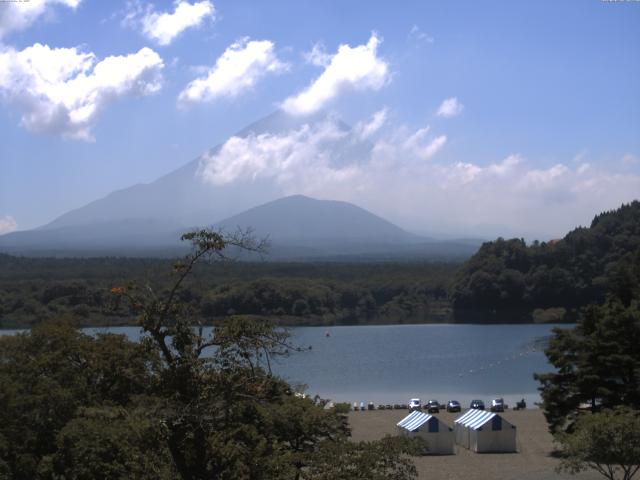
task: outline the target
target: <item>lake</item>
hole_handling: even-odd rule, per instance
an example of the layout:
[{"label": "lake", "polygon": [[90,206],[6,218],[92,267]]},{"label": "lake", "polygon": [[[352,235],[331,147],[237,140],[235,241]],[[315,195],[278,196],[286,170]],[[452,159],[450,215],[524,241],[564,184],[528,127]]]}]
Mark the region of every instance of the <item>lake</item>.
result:
[{"label": "lake", "polygon": [[[308,385],[307,393],[336,401],[387,403],[407,403],[410,397],[419,397],[424,401],[434,398],[443,403],[450,399],[458,399],[465,407],[473,399],[478,398],[488,403],[493,397],[504,397],[506,403],[512,405],[524,397],[529,407],[540,400],[533,374],[552,370],[541,350],[554,325],[468,325],[439,324],[433,325],[341,326],[331,327],[301,327],[291,329],[293,342],[306,350],[294,353],[273,365],[275,372],[293,383],[302,383]],[[104,329],[87,329],[86,332],[109,331],[126,334],[131,339],[138,339],[141,333],[136,326]]]}]

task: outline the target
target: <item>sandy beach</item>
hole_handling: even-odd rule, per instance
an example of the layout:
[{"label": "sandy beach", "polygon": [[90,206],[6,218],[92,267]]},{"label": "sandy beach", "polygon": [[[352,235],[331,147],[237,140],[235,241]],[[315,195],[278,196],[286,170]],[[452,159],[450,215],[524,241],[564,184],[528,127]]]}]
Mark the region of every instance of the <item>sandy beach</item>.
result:
[{"label": "sandy beach", "polygon": [[[603,478],[595,472],[584,472],[578,475],[559,474],[554,471],[559,461],[549,455],[553,449],[553,440],[547,429],[547,425],[541,410],[535,409],[518,411],[505,411],[503,417],[517,427],[517,453],[503,454],[476,454],[456,445],[456,455],[418,457],[414,459],[421,479],[438,480],[452,480],[456,479],[475,480],[503,479],[524,480],[566,479],[587,480]],[[349,418],[354,440],[373,440],[381,438],[386,434],[396,434],[396,423],[408,414],[408,410],[374,410],[376,411],[351,412]],[[454,420],[461,414],[442,412],[436,416],[451,427]]]}]

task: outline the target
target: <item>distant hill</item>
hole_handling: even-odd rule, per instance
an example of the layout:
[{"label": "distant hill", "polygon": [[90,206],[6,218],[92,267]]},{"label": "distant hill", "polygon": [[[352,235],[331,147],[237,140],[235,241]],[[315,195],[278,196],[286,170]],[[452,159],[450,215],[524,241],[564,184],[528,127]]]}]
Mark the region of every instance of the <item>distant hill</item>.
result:
[{"label": "distant hill", "polygon": [[217,223],[216,226],[228,229],[252,227],[258,236],[268,235],[270,239],[279,244],[304,246],[343,242],[394,244],[416,243],[426,240],[418,236],[407,232],[393,224],[353,204],[341,201],[319,200],[300,195],[286,197],[255,207]]},{"label": "distant hill", "polygon": [[630,290],[640,288],[628,279],[637,278],[639,273],[628,269],[640,269],[640,202],[634,201],[617,209],[597,215],[588,228],[580,227],[570,232],[562,239],[528,245],[522,239],[498,240],[483,244],[476,254],[464,264],[458,273],[451,290],[452,301],[457,318],[469,321],[507,322],[530,321],[564,321],[575,320],[581,308],[592,303],[601,303],[608,292],[615,290],[620,298],[631,297]]},{"label": "distant hill", "polygon": [[481,241],[437,241],[410,233],[362,208],[347,202],[315,199],[300,195],[293,195],[258,206],[219,222],[215,226],[226,231],[251,228],[257,237],[268,237],[270,243],[269,258],[276,260],[316,260],[320,259],[343,260],[396,260],[410,258],[423,258],[453,260],[466,259],[476,251]]}]

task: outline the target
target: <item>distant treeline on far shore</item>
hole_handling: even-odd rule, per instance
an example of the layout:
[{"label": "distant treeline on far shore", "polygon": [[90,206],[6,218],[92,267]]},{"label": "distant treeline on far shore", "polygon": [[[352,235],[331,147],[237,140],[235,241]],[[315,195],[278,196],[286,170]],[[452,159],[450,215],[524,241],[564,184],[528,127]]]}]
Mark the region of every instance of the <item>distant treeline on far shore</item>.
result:
[{"label": "distant treeline on far shore", "polygon": [[[527,244],[522,239],[498,240],[484,244],[472,258],[463,264],[416,261],[376,263],[279,263],[219,262],[199,266],[185,285],[181,300],[190,306],[195,319],[208,325],[232,313],[271,317],[289,325],[309,325],[454,322],[467,323],[511,323],[575,321],[584,305],[603,302],[606,292],[614,290],[623,295],[639,286],[630,283],[640,266],[640,202],[635,201],[616,210],[597,215],[589,228],[577,228],[558,241]],[[0,328],[27,327],[44,319],[64,314],[72,315],[80,325],[135,325],[133,313],[117,303],[110,289],[132,282],[147,285],[161,296],[171,284],[172,261],[164,259],[98,258],[25,258],[0,254]]]}]

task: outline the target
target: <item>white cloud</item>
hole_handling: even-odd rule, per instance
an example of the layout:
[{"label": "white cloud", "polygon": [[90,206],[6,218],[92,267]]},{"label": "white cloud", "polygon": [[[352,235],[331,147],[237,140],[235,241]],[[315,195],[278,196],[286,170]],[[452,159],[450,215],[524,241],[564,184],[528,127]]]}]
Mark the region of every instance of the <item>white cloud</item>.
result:
[{"label": "white cloud", "polygon": [[13,217],[9,215],[5,215],[4,217],[0,217],[0,236],[11,232],[17,230],[17,222]]},{"label": "white cloud", "polygon": [[576,170],[579,175],[586,173],[591,167],[592,166],[588,163],[581,163]]},{"label": "white cloud", "polygon": [[231,137],[215,154],[203,156],[198,174],[207,184],[222,185],[245,181],[253,182],[261,178],[269,178],[279,185],[286,187],[292,181],[302,184],[320,177],[334,181],[349,178],[359,170],[355,165],[341,168],[332,165],[331,144],[345,138],[347,134],[330,120],[314,125],[306,125],[282,134],[270,134],[250,135],[246,137]]},{"label": "white cloud", "polygon": [[163,46],[170,44],[174,39],[187,29],[200,26],[206,18],[215,19],[215,9],[213,4],[209,0],[192,3],[185,1],[176,1],[174,11],[171,13],[165,12],[159,13],[149,9],[142,9],[139,3],[131,3],[124,20],[124,24],[135,25],[140,25],[145,36]]},{"label": "white cloud", "polygon": [[[538,189],[545,189],[554,186],[559,178],[571,171],[564,164],[557,164],[545,170],[537,169],[533,169],[526,172],[524,176],[518,184],[522,188],[527,189],[531,188]],[[585,173],[580,171],[580,168],[577,169],[578,173]]]},{"label": "white cloud", "polygon": [[369,121],[365,122],[358,122],[354,128],[358,139],[365,139],[369,138],[377,132],[385,123],[387,119],[388,114],[388,110],[386,107],[374,113]]},{"label": "white cloud", "polygon": [[520,165],[524,160],[520,155],[516,154],[512,154],[507,157],[501,162],[497,164],[492,164],[487,167],[488,172],[495,175],[499,177],[503,177],[508,175],[512,173],[518,165]]},{"label": "white cloud", "polygon": [[434,139],[422,149],[419,152],[422,157],[426,159],[430,158],[436,154],[445,144],[447,140],[446,135],[441,135]]},{"label": "white cloud", "polygon": [[[445,135],[434,135],[425,127],[414,132],[404,127],[379,132],[373,145],[359,139],[360,131],[347,132],[328,120],[318,124],[309,124],[277,134],[251,135],[245,138],[235,137],[226,142],[219,151],[203,157],[199,172],[203,180],[216,186],[238,184],[251,185],[247,193],[261,187],[263,195],[256,203],[295,193],[353,202],[407,228],[435,232],[453,232],[457,235],[468,236],[504,234],[498,226],[509,225],[511,234],[528,237],[556,238],[579,224],[588,224],[597,212],[616,207],[637,197],[640,190],[640,175],[616,172],[604,167],[573,165],[569,157],[566,162],[542,168],[518,154],[509,155],[501,160],[486,164],[469,159],[449,160],[431,153],[444,145]],[[345,155],[338,159],[335,152],[358,141],[363,148],[353,148],[354,155]],[[265,185],[269,185],[269,198],[265,198]]]},{"label": "white cloud", "polygon": [[274,44],[269,40],[252,41],[246,38],[231,45],[217,60],[215,64],[209,71],[207,75],[196,79],[189,83],[179,96],[181,102],[211,101],[221,97],[234,97],[255,85],[259,79],[270,73],[278,73],[288,70],[288,65],[279,60],[274,51]]},{"label": "white cloud", "polygon": [[446,135],[441,135],[433,139],[427,143],[424,142],[430,130],[429,126],[417,130],[407,138],[403,143],[404,149],[411,152],[419,158],[424,159],[429,159],[439,151],[445,144],[447,140]]},{"label": "white cloud", "polygon": [[19,52],[11,48],[0,49],[0,95],[4,100],[14,104],[22,111],[21,125],[30,131],[56,133],[69,138],[92,140],[91,130],[101,110],[116,99],[129,94],[147,95],[157,92],[161,86],[160,72],[164,65],[158,54],[146,47],[135,53],[124,56],[110,56],[98,62],[94,53],[84,53],[75,48],[53,48],[37,43]]},{"label": "white cloud", "polygon": [[40,17],[49,11],[53,5],[62,5],[74,9],[80,4],[81,0],[32,0],[24,2],[0,2],[0,39],[12,32],[23,30],[29,27]]},{"label": "white cloud", "polygon": [[332,57],[331,55],[327,53],[324,44],[320,43],[315,43],[310,52],[305,52],[303,55],[306,62],[313,65],[321,67],[326,67],[330,64]]},{"label": "white cloud", "polygon": [[294,114],[311,114],[321,109],[331,100],[347,89],[352,88],[358,90],[370,89],[377,90],[383,87],[389,80],[389,65],[377,55],[377,49],[382,40],[374,33],[370,38],[367,44],[354,47],[347,45],[340,45],[336,54],[332,56],[323,73],[319,76],[305,89],[299,93],[286,99],[281,106],[288,112]]},{"label": "white cloud", "polygon": [[446,118],[450,118],[459,115],[463,110],[464,106],[460,103],[456,97],[452,97],[444,100],[441,104],[437,112],[437,115]]},{"label": "white cloud", "polygon": [[408,39],[414,39],[419,42],[432,43],[434,42],[434,38],[421,30],[418,26],[414,24],[410,30],[408,35]]}]

